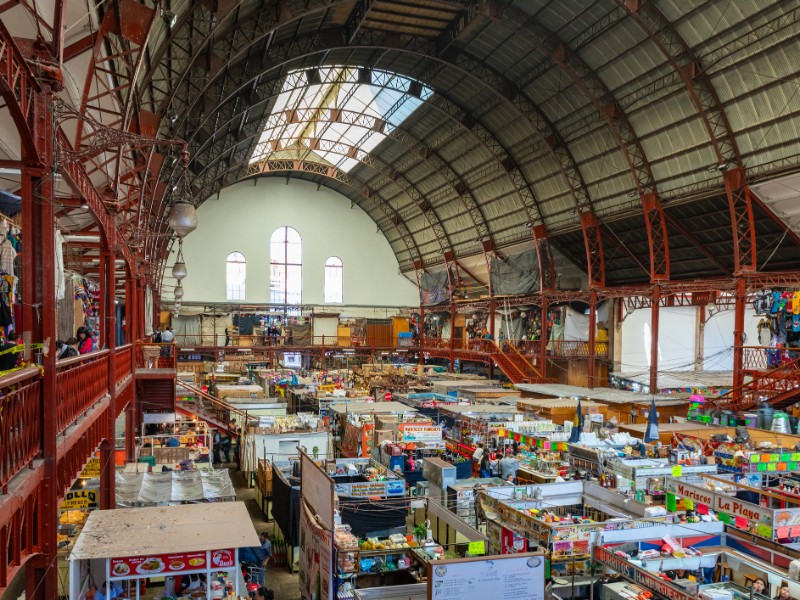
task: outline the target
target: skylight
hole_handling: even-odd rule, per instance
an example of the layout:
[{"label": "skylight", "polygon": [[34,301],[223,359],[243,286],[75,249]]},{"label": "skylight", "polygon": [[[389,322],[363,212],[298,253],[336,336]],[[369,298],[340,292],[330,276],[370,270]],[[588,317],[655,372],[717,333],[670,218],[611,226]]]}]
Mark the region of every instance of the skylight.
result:
[{"label": "skylight", "polygon": [[396,74],[353,67],[325,67],[317,69],[290,72],[287,77],[250,160],[250,164],[273,158],[304,159],[331,165],[348,173],[432,94],[432,90],[417,82]]}]

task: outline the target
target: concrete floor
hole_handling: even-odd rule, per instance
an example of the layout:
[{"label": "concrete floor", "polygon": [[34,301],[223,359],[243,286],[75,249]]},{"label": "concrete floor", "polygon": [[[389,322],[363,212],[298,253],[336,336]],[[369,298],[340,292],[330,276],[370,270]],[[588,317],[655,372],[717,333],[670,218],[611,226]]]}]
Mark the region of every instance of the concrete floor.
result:
[{"label": "concrete floor", "polygon": [[[237,500],[245,503],[257,533],[266,530],[272,535],[276,526],[274,522],[267,523],[265,516],[254,499],[254,490],[247,487],[246,481],[242,473],[236,470],[235,466],[230,466],[230,476],[236,492]],[[299,574],[292,574],[284,568],[269,568],[265,579],[266,587],[275,593],[275,600],[300,600]]]}]

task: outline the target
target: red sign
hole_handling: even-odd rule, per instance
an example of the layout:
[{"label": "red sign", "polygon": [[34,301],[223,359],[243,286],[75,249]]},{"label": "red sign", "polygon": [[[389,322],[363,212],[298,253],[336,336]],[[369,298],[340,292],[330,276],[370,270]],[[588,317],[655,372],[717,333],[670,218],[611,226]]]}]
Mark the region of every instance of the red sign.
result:
[{"label": "red sign", "polygon": [[515,554],[527,552],[527,539],[517,534],[513,531],[507,528],[503,527],[501,531],[501,554]]},{"label": "red sign", "polygon": [[384,400],[388,402],[389,400],[390,402],[393,398],[393,396],[391,392],[386,392],[384,395]]},{"label": "red sign", "polygon": [[220,568],[229,568],[235,566],[235,550],[231,549],[211,551],[211,566],[208,565],[208,553],[200,552],[154,555],[139,557],[118,558],[110,559],[109,565],[111,578],[134,578],[138,576],[148,577],[153,575],[197,571]]}]

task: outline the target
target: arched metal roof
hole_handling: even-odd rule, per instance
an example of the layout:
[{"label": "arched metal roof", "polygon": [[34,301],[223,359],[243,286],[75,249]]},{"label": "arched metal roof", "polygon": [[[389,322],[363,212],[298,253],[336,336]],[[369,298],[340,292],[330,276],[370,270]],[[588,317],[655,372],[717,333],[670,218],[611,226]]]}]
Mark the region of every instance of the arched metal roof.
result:
[{"label": "arched metal roof", "polygon": [[[67,36],[64,60],[81,97],[70,102],[84,113],[112,128],[189,142],[191,192],[197,203],[250,176],[298,176],[341,191],[371,216],[393,247],[402,270],[436,269],[462,257],[500,253],[521,243],[536,244],[546,273],[550,245],[590,274],[590,283],[603,286],[794,268],[800,258],[800,237],[747,186],[800,171],[800,0],[167,0],[158,9],[147,0],[98,1],[82,23],[80,15]],[[87,158],[94,185],[107,187],[122,207],[117,223],[151,263],[163,261],[171,239],[165,223],[182,167],[175,150],[133,142],[125,152],[97,152]],[[391,90],[421,100],[419,107],[402,123],[336,103],[305,106],[301,88],[333,82],[330,73],[354,72],[372,91]],[[335,136],[342,123],[379,131],[383,140],[367,152],[358,141]],[[262,161],[250,161],[261,134],[270,123],[281,125]],[[286,134],[291,122],[323,133],[299,138]],[[73,137],[79,152],[89,135],[80,123]],[[336,163],[338,155],[356,165],[346,170]],[[82,39],[74,25],[93,32]],[[300,90],[285,104],[287,90]]]}]

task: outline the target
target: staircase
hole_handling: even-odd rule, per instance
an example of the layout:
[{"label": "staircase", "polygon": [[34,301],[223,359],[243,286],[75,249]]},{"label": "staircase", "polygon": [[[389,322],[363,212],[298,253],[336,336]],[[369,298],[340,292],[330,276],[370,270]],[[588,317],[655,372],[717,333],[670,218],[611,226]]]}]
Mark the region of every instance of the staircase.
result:
[{"label": "staircase", "polygon": [[505,345],[508,350],[504,351],[492,341],[491,356],[495,363],[513,384],[526,383],[541,383],[547,381],[531,362],[524,357],[513,345],[509,343]]},{"label": "staircase", "polygon": [[751,380],[741,386],[734,388],[712,400],[708,404],[719,409],[739,412],[757,408],[760,403],[764,402],[777,409],[781,409],[800,401],[800,357],[778,367],[755,376]]},{"label": "staircase", "polygon": [[189,392],[193,397],[190,401],[187,396],[179,393],[175,406],[176,410],[188,416],[197,418],[204,421],[214,428],[226,431],[232,434],[237,434],[237,429],[247,422],[248,418],[247,413],[236,408],[224,401],[190,384],[182,382],[177,386]]}]

